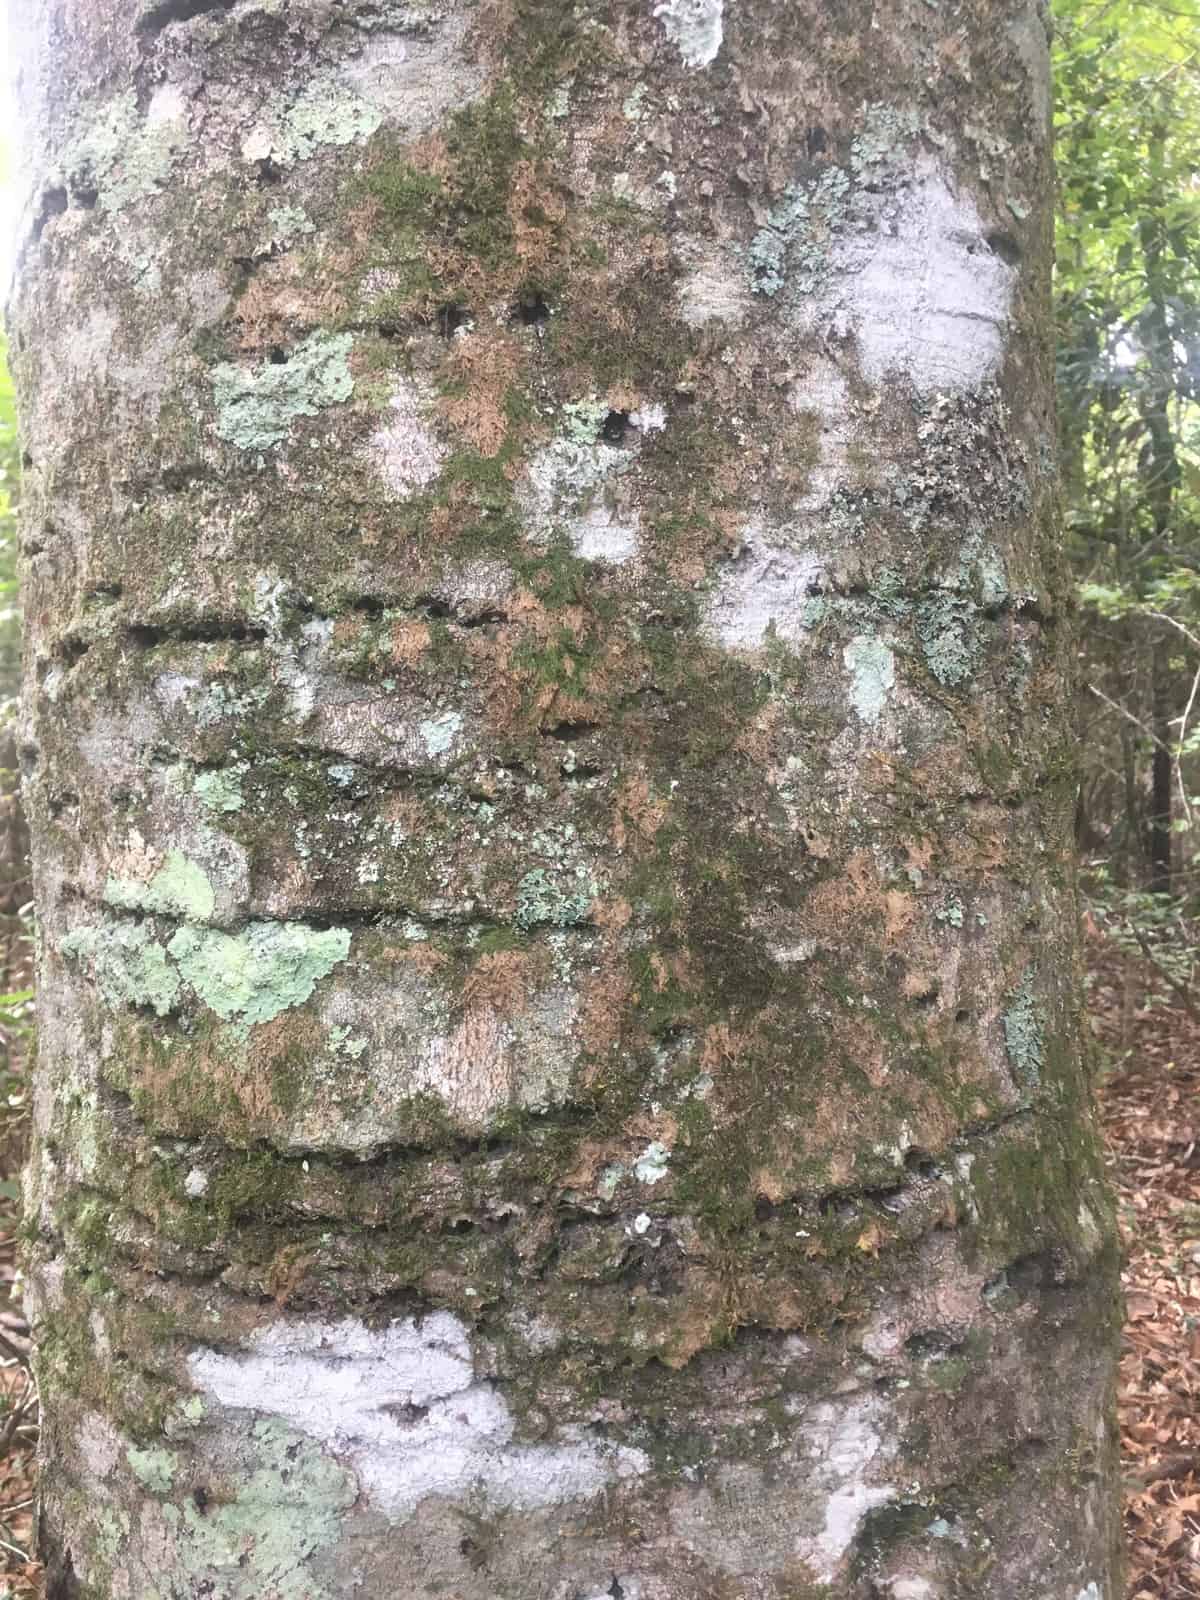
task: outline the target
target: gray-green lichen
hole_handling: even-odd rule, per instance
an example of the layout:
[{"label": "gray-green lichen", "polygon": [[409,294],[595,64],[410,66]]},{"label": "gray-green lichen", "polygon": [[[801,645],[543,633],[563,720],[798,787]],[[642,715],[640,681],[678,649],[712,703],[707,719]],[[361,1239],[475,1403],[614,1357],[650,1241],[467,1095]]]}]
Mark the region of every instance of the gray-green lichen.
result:
[{"label": "gray-green lichen", "polygon": [[284,166],[308,159],[322,146],[339,147],[366,141],[381,125],[384,115],[379,108],[343,85],[331,82],[313,84],[297,99],[289,104],[281,98],[268,107],[265,115],[243,142],[241,155],[249,161],[269,160]]},{"label": "gray-green lichen", "polygon": [[947,685],[958,685],[971,675],[977,647],[972,618],[974,607],[966,599],[945,593],[923,601],[917,607],[916,620],[917,632],[927,664],[938,681]]},{"label": "gray-green lichen", "polygon": [[316,331],[295,348],[288,359],[248,369],[229,362],[216,367],[211,374],[219,437],[244,450],[263,450],[283,440],[296,419],[315,415],[319,410],[350,399],[355,385],[348,363],[354,336]]},{"label": "gray-green lichen", "polygon": [[176,850],[170,850],[162,866],[147,883],[109,875],[104,892],[104,901],[114,908],[182,918],[189,921],[209,922],[216,904],[213,888],[203,870]]},{"label": "gray-green lichen", "polygon": [[275,1600],[326,1600],[329,1592],[312,1571],[311,1557],[338,1544],[343,1518],[357,1500],[360,1488],[353,1474],[321,1450],[313,1441],[273,1421],[261,1420],[250,1428],[250,1443],[257,1464],[242,1481],[233,1480],[231,1496],[201,1509],[191,1496],[159,1508],[174,1547],[198,1593],[211,1592],[215,1580],[223,1600],[260,1600],[268,1594]]},{"label": "gray-green lichen", "polygon": [[108,102],[86,132],[69,147],[61,164],[68,180],[75,188],[94,188],[100,210],[115,214],[134,201],[148,198],[162,190],[187,142],[188,132],[185,103],[180,90],[165,84],[154,93],[145,114],[139,111],[136,93],[132,89]]},{"label": "gray-green lichen", "polygon": [[219,813],[235,813],[242,809],[244,801],[241,785],[241,776],[238,770],[229,768],[198,773],[193,784],[193,791],[209,810]]},{"label": "gray-green lichen", "polygon": [[344,927],[318,930],[301,923],[254,922],[237,935],[188,924],[177,929],[164,949],[144,924],[113,921],[107,925],[78,929],[65,937],[59,945],[62,955],[89,963],[102,995],[111,1006],[149,1007],[162,1017],[178,1007],[185,985],[241,1038],[253,1027],[307,1001],[318,982],[349,954],[351,935]]},{"label": "gray-green lichen", "polygon": [[578,924],[586,920],[595,892],[594,885],[586,884],[568,893],[555,884],[544,869],[537,868],[526,873],[518,886],[515,919],[516,925],[523,930],[542,925],[564,927]]},{"label": "gray-green lichen", "polygon": [[163,949],[141,924],[116,923],[110,926],[80,928],[64,937],[59,947],[63,956],[90,963],[98,987],[106,1002],[114,1008],[126,1006],[147,1007],[164,1017],[177,1005],[180,991],[179,979]]},{"label": "gray-green lichen", "polygon": [[257,922],[238,935],[184,926],[173,935],[167,947],[182,977],[202,1002],[243,1036],[253,1025],[265,1022],[310,998],[318,982],[349,954],[351,935],[345,928],[317,930],[301,923]]},{"label": "gray-green lichen", "polygon": [[130,1467],[141,1483],[155,1494],[169,1494],[178,1466],[178,1458],[170,1451],[155,1447],[140,1449],[132,1445],[127,1447],[126,1452]]},{"label": "gray-green lichen", "polygon": [[895,659],[892,651],[880,638],[869,635],[859,635],[850,641],[843,650],[843,660],[851,675],[851,700],[860,717],[867,722],[877,722],[895,682]]},{"label": "gray-green lichen", "polygon": [[841,226],[851,182],[847,174],[839,168],[828,168],[814,186],[806,189],[796,184],[789,188],[747,249],[752,286],[757,293],[773,298],[784,286],[790,269],[797,287],[804,293],[813,290],[826,260],[825,241]]},{"label": "gray-green lichen", "polygon": [[1044,1024],[1033,994],[1031,977],[1027,974],[1015,991],[1003,1018],[1003,1024],[1007,1054],[1017,1072],[1026,1084],[1035,1085],[1039,1082],[1044,1052]]}]

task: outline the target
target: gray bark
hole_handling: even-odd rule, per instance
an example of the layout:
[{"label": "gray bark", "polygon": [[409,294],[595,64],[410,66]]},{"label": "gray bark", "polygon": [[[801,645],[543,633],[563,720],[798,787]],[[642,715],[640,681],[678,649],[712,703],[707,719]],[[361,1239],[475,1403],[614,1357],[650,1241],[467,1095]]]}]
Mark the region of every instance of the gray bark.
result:
[{"label": "gray bark", "polygon": [[217,0],[31,0],[17,28],[30,202],[12,325],[25,428],[26,776],[42,948],[29,1263],[45,1418],[42,1538],[55,1598],[353,1600],[850,1600],[1118,1600],[1111,1383],[1117,1310],[1114,1234],[1095,1140],[1075,981],[1066,594],[1055,525],[1048,291],[1051,194],[1045,25],[1024,0],[810,4],[797,0]]}]

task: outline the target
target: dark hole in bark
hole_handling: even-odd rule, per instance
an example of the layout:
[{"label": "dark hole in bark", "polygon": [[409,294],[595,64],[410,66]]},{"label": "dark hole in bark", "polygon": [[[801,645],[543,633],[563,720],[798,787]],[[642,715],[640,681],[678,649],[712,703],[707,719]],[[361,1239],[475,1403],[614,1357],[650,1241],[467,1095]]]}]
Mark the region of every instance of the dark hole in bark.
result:
[{"label": "dark hole in bark", "polygon": [[825,130],[817,124],[808,128],[805,134],[807,154],[811,158],[823,153],[828,148],[828,136]]},{"label": "dark hole in bark", "polygon": [[938,1166],[928,1152],[914,1146],[905,1154],[905,1166],[908,1171],[923,1178],[931,1178],[937,1175]]},{"label": "dark hole in bark", "polygon": [[171,23],[187,21],[200,16],[230,10],[237,0],[158,0],[158,4],[153,4],[138,19],[135,25],[135,33],[152,33],[160,31]]},{"label": "dark hole in bark", "polygon": [[607,415],[601,429],[601,436],[605,442],[616,445],[625,443],[632,429],[628,411],[610,410]]},{"label": "dark hole in bark", "polygon": [[972,1020],[972,1014],[970,1010],[966,1008],[959,1008],[955,1013],[954,1019],[957,1024],[964,1025],[968,1023]]},{"label": "dark hole in bark", "polygon": [[255,181],[261,186],[275,185],[281,182],[283,175],[282,170],[271,158],[267,157],[255,162]]},{"label": "dark hole in bark", "polygon": [[98,202],[99,196],[98,188],[93,185],[85,184],[72,187],[72,197],[77,205],[82,209],[89,210],[94,209]]},{"label": "dark hole in bark", "polygon": [[419,1423],[428,1413],[429,1409],[428,1405],[422,1405],[409,1401],[388,1403],[382,1409],[395,1420],[398,1426],[405,1427],[412,1427]]},{"label": "dark hole in bark", "polygon": [[515,314],[524,326],[541,326],[549,320],[551,313],[550,307],[541,293],[537,291],[531,291],[520,299],[515,309]]},{"label": "dark hole in bark", "polygon": [[52,218],[66,212],[68,204],[68,195],[65,187],[54,187],[44,192],[39,210],[33,225],[33,232],[35,239],[40,238],[45,227]]},{"label": "dark hole in bark", "polygon": [[444,338],[449,338],[470,319],[469,309],[459,304],[445,304],[436,311],[434,320],[438,333]]},{"label": "dark hole in bark", "polygon": [[203,1485],[198,1485],[193,1491],[192,1496],[193,1502],[201,1515],[205,1514],[210,1502],[209,1490]]},{"label": "dark hole in bark", "polygon": [[569,742],[585,737],[598,730],[599,724],[585,720],[575,721],[564,720],[548,728],[541,729],[543,736]]},{"label": "dark hole in bark", "polygon": [[270,349],[268,358],[271,364],[286,364],[288,357],[286,350],[279,346],[275,346]]},{"label": "dark hole in bark", "polygon": [[23,451],[21,458],[21,465],[23,470],[28,470],[32,468],[33,464],[33,459],[31,455],[28,451]]},{"label": "dark hole in bark", "polygon": [[766,1196],[760,1195],[755,1199],[754,1212],[756,1220],[762,1222],[769,1220],[772,1215],[774,1207]]},{"label": "dark hole in bark", "polygon": [[986,235],[986,243],[989,249],[1009,266],[1016,266],[1021,258],[1021,249],[1015,238],[1009,233],[1002,231],[993,231]]}]

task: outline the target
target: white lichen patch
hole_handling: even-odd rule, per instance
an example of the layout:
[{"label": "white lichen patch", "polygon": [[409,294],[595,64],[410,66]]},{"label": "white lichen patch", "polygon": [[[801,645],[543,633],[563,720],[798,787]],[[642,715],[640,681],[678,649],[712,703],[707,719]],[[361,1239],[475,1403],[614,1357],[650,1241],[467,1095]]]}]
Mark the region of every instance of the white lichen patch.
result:
[{"label": "white lichen patch", "polygon": [[368,441],[369,455],[383,482],[397,499],[407,499],[430,484],[437,476],[448,453],[445,445],[430,428],[426,419],[427,405],[425,398],[412,382],[402,381],[394,390],[389,400],[385,420]]},{"label": "white lichen patch", "polygon": [[660,20],[667,35],[687,66],[696,68],[709,66],[719,53],[723,40],[723,22],[724,0],[657,0],[652,13]]},{"label": "white lichen patch", "polygon": [[427,756],[433,758],[443,757],[452,752],[463,728],[463,717],[459,712],[447,711],[419,723],[418,733]]},{"label": "white lichen patch", "polygon": [[561,436],[535,453],[517,493],[533,536],[545,542],[564,531],[576,552],[584,558],[619,564],[636,553],[639,528],[638,515],[621,481],[637,457],[632,450],[607,443],[597,436],[609,408],[602,400],[585,400],[565,407]]},{"label": "white lichen patch", "polygon": [[743,529],[741,548],[735,558],[724,567],[705,611],[706,626],[727,649],[750,650],[760,649],[770,637],[795,645],[817,619],[813,604],[820,582],[822,563],[811,551],[787,547],[768,534],[760,522]]},{"label": "white lichen patch", "polygon": [[577,1428],[560,1428],[557,1443],[520,1442],[510,1408],[497,1386],[475,1378],[468,1330],[451,1313],[435,1312],[419,1323],[411,1317],[374,1331],[351,1319],[326,1323],[283,1320],[259,1331],[237,1355],[200,1347],[187,1360],[191,1380],[204,1394],[230,1410],[266,1413],[319,1442],[330,1455],[350,1464],[370,1502],[392,1518],[406,1517],[432,1495],[484,1506],[489,1516],[507,1510],[521,1511],[588,1500],[616,1481],[641,1475],[650,1464],[642,1452],[593,1439]]},{"label": "white lichen patch", "polygon": [[802,1436],[816,1475],[811,1497],[823,1508],[823,1525],[815,1535],[801,1537],[797,1542],[797,1554],[812,1567],[820,1582],[832,1583],[868,1512],[895,1499],[898,1490],[890,1484],[871,1481],[894,1455],[895,1446],[887,1440],[888,1420],[881,1405],[872,1398],[857,1398],[820,1405],[802,1419]]},{"label": "white lichen patch", "polygon": [[639,1182],[652,1187],[668,1175],[670,1152],[661,1141],[654,1141],[649,1144],[635,1163],[634,1172]]},{"label": "white lichen patch", "polygon": [[797,321],[854,338],[863,375],[876,384],[891,376],[908,379],[918,392],[956,391],[979,386],[995,373],[1002,357],[1016,273],[989,245],[984,224],[969,193],[952,190],[938,168],[925,162],[909,184],[858,191],[847,209],[855,224],[842,227],[828,252],[828,261],[797,305]]},{"label": "white lichen patch", "polygon": [[186,1176],[184,1183],[184,1191],[188,1198],[200,1198],[207,1192],[209,1185],[209,1176],[202,1168],[191,1168]]},{"label": "white lichen patch", "polygon": [[843,660],[851,678],[850,699],[863,722],[876,723],[882,713],[895,683],[895,657],[890,648],[880,639],[871,635],[858,635],[843,648]]}]

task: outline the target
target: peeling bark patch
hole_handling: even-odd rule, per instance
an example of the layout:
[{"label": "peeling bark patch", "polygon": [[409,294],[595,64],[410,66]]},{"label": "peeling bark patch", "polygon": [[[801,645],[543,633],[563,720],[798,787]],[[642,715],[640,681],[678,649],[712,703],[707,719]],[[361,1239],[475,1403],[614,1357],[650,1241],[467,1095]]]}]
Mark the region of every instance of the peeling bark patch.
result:
[{"label": "peeling bark patch", "polygon": [[723,0],[663,0],[654,7],[654,16],[661,20],[668,37],[678,50],[685,64],[693,68],[706,67],[715,60],[723,41]]},{"label": "peeling bark patch", "polygon": [[467,1329],[456,1316],[439,1311],[419,1322],[410,1318],[375,1331],[352,1319],[331,1323],[281,1321],[256,1333],[243,1353],[232,1357],[210,1349],[193,1350],[187,1365],[194,1384],[226,1408],[270,1414],[323,1444],[331,1454],[348,1461],[373,1503],[393,1518],[408,1516],[430,1495],[482,1498],[490,1512],[533,1509],[593,1498],[614,1482],[643,1474],[650,1464],[642,1451],[591,1440],[581,1429],[563,1428],[555,1445],[519,1442],[507,1402],[495,1386],[475,1378]]}]

